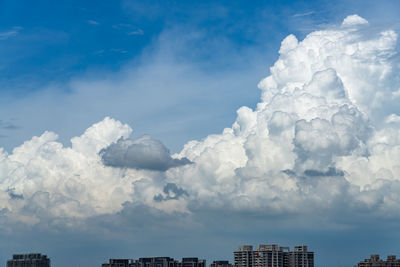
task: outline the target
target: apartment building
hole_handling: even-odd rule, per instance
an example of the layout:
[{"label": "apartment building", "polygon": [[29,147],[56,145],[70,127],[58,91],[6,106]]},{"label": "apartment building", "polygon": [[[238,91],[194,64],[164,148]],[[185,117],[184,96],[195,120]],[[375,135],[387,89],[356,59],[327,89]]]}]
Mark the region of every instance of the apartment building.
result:
[{"label": "apartment building", "polygon": [[308,250],[307,246],[295,246],[294,251],[290,251],[289,247],[282,247],[275,244],[268,245],[258,245],[254,251],[253,247],[248,245],[244,246],[239,246],[238,250],[234,252],[234,266],[237,267],[314,267],[314,253]]},{"label": "apartment building", "polygon": [[43,255],[39,253],[31,253],[29,254],[14,254],[12,259],[8,260],[7,263],[7,267],[50,267],[50,259],[45,255]]}]

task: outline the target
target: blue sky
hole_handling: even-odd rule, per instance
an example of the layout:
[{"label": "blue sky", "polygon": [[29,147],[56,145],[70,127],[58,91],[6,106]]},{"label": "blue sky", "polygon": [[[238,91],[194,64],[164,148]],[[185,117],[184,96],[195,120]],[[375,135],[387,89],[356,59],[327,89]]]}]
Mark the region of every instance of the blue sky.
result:
[{"label": "blue sky", "polygon": [[[208,134],[220,132],[222,128],[229,126],[235,118],[234,110],[243,105],[253,107],[260,96],[255,84],[268,73],[268,69],[276,59],[281,40],[291,32],[301,39],[308,33],[325,25],[340,22],[345,15],[357,13],[376,23],[396,23],[397,5],[388,1],[377,5],[373,0],[367,4],[359,2],[302,1],[237,1],[187,2],[183,1],[151,1],[147,2],[123,1],[68,1],[64,2],[42,1],[1,1],[1,59],[0,66],[2,73],[0,80],[2,99],[13,106],[26,100],[24,112],[9,111],[1,120],[16,126],[14,131],[1,130],[2,146],[10,150],[32,136],[41,134],[44,130],[52,130],[59,134],[64,143],[84,130],[87,126],[107,116],[113,116],[132,125],[138,135],[149,133],[161,139],[174,151],[178,151],[189,140],[202,138]],[[117,107],[107,102],[107,110],[98,107],[106,104],[98,100],[94,103],[84,102],[85,107],[81,109],[71,102],[60,107],[51,107],[52,103],[42,103],[43,112],[37,111],[30,99],[45,91],[55,97],[62,99],[72,94],[71,81],[90,81],[107,77],[116,78],[127,70],[135,71],[146,66],[150,68],[164,67],[173,72],[177,64],[195,75],[193,84],[172,85],[173,81],[152,90],[152,94],[169,97],[168,113],[156,106],[149,106],[145,116],[135,105],[135,100]],[[232,91],[216,84],[211,93],[206,91],[207,97],[198,96],[192,86],[210,87],[210,82],[224,82],[228,78],[236,87]],[[53,112],[62,113],[58,119],[46,115]],[[171,120],[177,121],[170,127],[163,119]],[[202,114],[205,106],[213,114]],[[209,77],[210,81],[205,84],[202,75]],[[159,75],[168,75],[164,69],[159,71]],[[79,114],[74,113],[73,109],[79,109]],[[147,121],[155,121],[158,127]]]},{"label": "blue sky", "polygon": [[[253,114],[241,106],[261,110],[269,92],[259,82],[270,74],[270,68],[278,60],[282,39],[288,40],[286,46],[291,47],[295,41],[284,38],[293,33],[300,43],[311,32],[338,27],[348,15],[357,14],[369,21],[370,29],[359,28],[360,40],[372,38],[387,29],[400,33],[400,4],[396,1],[42,1],[22,1],[0,0],[0,147],[4,148],[1,156],[0,189],[9,200],[0,209],[0,261],[5,261],[12,253],[36,251],[48,254],[55,266],[96,266],[111,257],[174,256],[197,256],[209,260],[232,260],[232,251],[242,244],[275,243],[292,246],[306,242],[316,253],[316,266],[350,266],[373,253],[390,254],[399,250],[398,239],[398,168],[384,163],[391,157],[396,161],[398,154],[389,149],[385,159],[372,144],[377,140],[397,140],[399,113],[395,98],[399,93],[399,74],[382,71],[381,81],[371,85],[376,72],[367,77],[360,70],[354,83],[345,73],[355,69],[337,70],[352,104],[345,102],[343,110],[354,104],[356,134],[349,133],[341,139],[349,138],[348,144],[332,145],[324,148],[308,146],[311,134],[304,140],[293,138],[295,158],[285,152],[285,133],[265,145],[261,136],[246,135],[247,145],[236,149],[242,137],[222,149],[212,140],[225,140],[229,134],[221,134],[226,127],[236,135],[251,125]],[[247,181],[258,178],[268,180],[275,165],[280,172],[306,186],[298,198],[285,195],[286,181],[271,182],[267,188]],[[376,173],[364,181],[350,169],[376,157]],[[300,208],[296,212],[288,206],[266,206],[264,197],[282,189],[282,197],[271,198],[271,202],[280,200],[295,201]],[[307,113],[302,124],[296,122],[295,131],[317,129],[316,139],[329,134],[315,126]],[[371,54],[370,58],[383,57],[394,70],[400,67],[397,55],[384,56],[386,50],[376,45],[381,53]],[[242,166],[240,157],[229,157],[244,148],[249,164]],[[281,163],[274,152],[279,142],[282,158],[294,164]],[[98,200],[108,187],[115,189],[108,200]],[[347,89],[360,84],[367,89],[361,93]],[[249,202],[249,209],[236,203],[239,198]],[[107,164],[106,157],[120,163],[113,166]],[[399,44],[390,47],[391,51],[399,52]],[[311,80],[306,80],[303,85],[312,89]],[[290,72],[288,86],[296,72]],[[268,128],[271,133],[283,125]],[[177,165],[172,157],[183,158]],[[87,135],[71,140],[88,130]],[[399,143],[387,141],[393,148]],[[143,163],[135,156],[143,154]],[[152,137],[138,139],[146,133]],[[131,183],[134,189],[124,191]],[[187,143],[192,140],[201,140],[197,143]],[[328,170],[336,170],[332,176]]]}]

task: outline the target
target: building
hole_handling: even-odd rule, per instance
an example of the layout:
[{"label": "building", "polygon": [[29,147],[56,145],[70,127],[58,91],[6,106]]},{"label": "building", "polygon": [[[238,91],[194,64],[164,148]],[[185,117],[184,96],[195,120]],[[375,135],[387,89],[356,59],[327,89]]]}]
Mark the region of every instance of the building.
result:
[{"label": "building", "polygon": [[253,251],[253,247],[248,245],[244,246],[239,246],[238,251],[234,251],[234,267],[314,267],[314,253],[308,250],[307,246],[295,246],[294,251],[290,251],[289,247],[282,247],[275,244],[271,244],[269,245],[260,245]]},{"label": "building", "polygon": [[288,266],[287,264],[288,260],[288,256],[289,248],[287,247],[281,247],[277,245],[273,244],[271,245],[259,245],[256,249],[254,255],[254,267],[284,267]]},{"label": "building", "polygon": [[206,267],[206,260],[200,260],[197,258],[182,258],[182,262],[179,262],[173,258],[167,257],[149,257],[147,258],[139,258],[138,260],[130,259],[110,259],[108,263],[103,263],[101,267]]},{"label": "building", "polygon": [[388,255],[387,258],[386,263],[386,267],[400,267],[400,259],[396,259],[396,256],[394,255]]},{"label": "building", "polygon": [[234,254],[234,267],[253,267],[253,258],[254,260],[253,246],[249,245],[243,245],[238,247],[238,251],[235,251]]},{"label": "building", "polygon": [[39,253],[33,253],[29,254],[14,254],[12,259],[7,261],[7,267],[50,267],[50,259],[45,255],[43,255]]},{"label": "building", "polygon": [[288,255],[288,266],[292,267],[313,267],[314,265],[314,253],[309,251],[308,252],[308,247],[304,245],[300,246],[296,246],[294,247],[294,251],[289,252]]},{"label": "building", "polygon": [[132,265],[132,260],[126,259],[109,259],[109,263],[106,263],[102,264],[102,267],[131,267]]},{"label": "building", "polygon": [[182,258],[182,260],[179,264],[178,262],[178,267],[207,267],[206,264],[206,260],[199,260],[198,258],[192,257],[194,258]]},{"label": "building", "polygon": [[138,260],[134,261],[134,265],[131,267],[178,267],[178,261],[174,260],[173,258],[167,257],[149,257],[147,258],[139,258]]},{"label": "building", "polygon": [[387,256],[387,260],[385,261],[381,260],[378,254],[372,254],[369,259],[365,259],[365,260],[358,263],[358,267],[400,267],[400,259],[396,259],[396,257],[395,255],[391,255]]},{"label": "building", "polygon": [[232,267],[234,266],[230,263],[228,262],[230,261],[212,261],[214,262],[210,264],[209,267]]}]

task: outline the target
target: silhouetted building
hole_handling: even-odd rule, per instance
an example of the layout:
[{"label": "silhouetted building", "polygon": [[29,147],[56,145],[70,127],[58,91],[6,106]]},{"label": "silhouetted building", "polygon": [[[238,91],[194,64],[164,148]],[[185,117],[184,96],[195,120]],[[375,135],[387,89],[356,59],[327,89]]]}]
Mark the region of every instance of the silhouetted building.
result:
[{"label": "silhouetted building", "polygon": [[32,253],[30,254],[15,254],[13,255],[13,259],[7,261],[7,267],[50,267],[50,259],[45,255],[39,254],[41,253]]},{"label": "silhouetted building", "polygon": [[387,258],[386,263],[386,267],[400,267],[400,259],[396,259],[396,256],[394,255],[388,255]]},{"label": "silhouetted building", "polygon": [[358,267],[400,267],[400,259],[396,259],[396,257],[395,255],[391,255],[387,256],[387,260],[385,261],[381,260],[378,254],[372,254],[369,259],[365,259],[365,260],[358,263]]},{"label": "silhouetted building", "polygon": [[294,251],[290,251],[289,247],[281,247],[275,244],[269,245],[260,245],[253,250],[252,246],[239,246],[238,251],[234,251],[234,267],[314,267],[314,253],[307,250],[307,246],[296,246]]},{"label": "silhouetted building", "polygon": [[192,258],[182,258],[182,260],[179,264],[178,262],[178,267],[207,267],[206,264],[206,260],[199,260],[198,258],[194,257]]},{"label": "silhouetted building", "polygon": [[150,257],[148,258],[139,258],[139,260],[134,261],[134,265],[131,267],[178,267],[178,261],[174,260],[173,258],[167,257]]},{"label": "silhouetted building", "polygon": [[197,258],[182,258],[182,262],[177,262],[174,258],[166,257],[149,257],[147,258],[139,258],[138,260],[130,259],[110,259],[108,263],[103,263],[101,267],[206,267],[206,260],[200,260]]},{"label": "silhouetted building", "polygon": [[209,267],[232,267],[234,266],[230,263],[228,262],[230,261],[212,261],[214,262],[210,264]]},{"label": "silhouetted building", "polygon": [[102,267],[131,267],[132,265],[132,261],[134,260],[124,259],[109,259],[109,263],[106,263],[102,264]]}]

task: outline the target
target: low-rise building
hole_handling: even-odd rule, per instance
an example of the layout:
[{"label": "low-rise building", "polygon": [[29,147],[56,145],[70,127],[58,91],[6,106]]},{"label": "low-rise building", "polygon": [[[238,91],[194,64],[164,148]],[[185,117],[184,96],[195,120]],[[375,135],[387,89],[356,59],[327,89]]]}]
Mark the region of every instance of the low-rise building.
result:
[{"label": "low-rise building", "polygon": [[190,258],[182,258],[182,261],[180,262],[170,257],[148,257],[144,258],[140,258],[136,260],[132,259],[110,259],[108,263],[103,263],[101,267],[206,267],[206,261],[194,257]]},{"label": "low-rise building", "polygon": [[372,254],[369,259],[366,259],[358,263],[358,267],[400,267],[400,259],[396,259],[396,256],[394,255],[388,255],[386,261],[385,261],[381,259],[380,258],[378,254]]},{"label": "low-rise building", "polygon": [[45,255],[43,255],[39,253],[30,253],[28,254],[14,254],[12,259],[8,260],[7,263],[7,267],[50,267],[50,259]]},{"label": "low-rise building", "polygon": [[104,263],[103,262],[102,267],[131,267],[132,260],[126,259],[109,259],[109,263]]},{"label": "low-rise building", "polygon": [[229,261],[225,261],[219,260],[218,261],[214,261],[208,266],[211,267],[233,267],[233,266]]},{"label": "low-rise building", "polygon": [[191,257],[193,258],[182,258],[182,260],[179,264],[178,262],[178,267],[207,267],[206,264],[206,260],[201,260],[196,257]]}]

